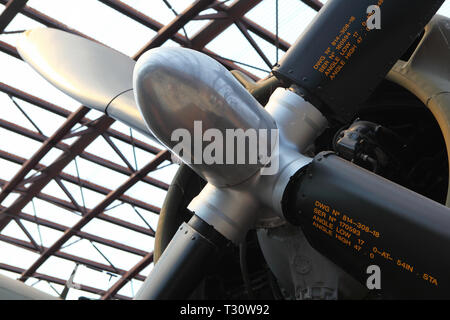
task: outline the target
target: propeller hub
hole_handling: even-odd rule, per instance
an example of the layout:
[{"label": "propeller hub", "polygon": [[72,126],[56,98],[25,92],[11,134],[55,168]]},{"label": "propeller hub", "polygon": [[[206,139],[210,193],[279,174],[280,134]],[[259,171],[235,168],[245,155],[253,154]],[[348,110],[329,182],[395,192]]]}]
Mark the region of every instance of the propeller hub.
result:
[{"label": "propeller hub", "polygon": [[268,162],[277,140],[277,127],[273,118],[220,63],[204,54],[190,49],[161,47],[147,51],[138,61],[134,70],[134,91],[137,104],[148,127],[158,140],[179,157],[207,181],[219,187],[236,185],[248,179],[261,169]]}]

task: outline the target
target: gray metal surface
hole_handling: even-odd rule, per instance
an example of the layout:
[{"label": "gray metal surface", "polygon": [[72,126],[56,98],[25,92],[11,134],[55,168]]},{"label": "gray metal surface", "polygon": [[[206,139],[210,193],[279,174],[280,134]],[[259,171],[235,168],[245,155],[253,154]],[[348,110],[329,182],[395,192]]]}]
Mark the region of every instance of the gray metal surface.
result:
[{"label": "gray metal surface", "polygon": [[[190,204],[188,208],[229,239],[236,243],[241,242],[248,229],[256,225],[278,225],[282,216],[280,202],[289,178],[298,170],[310,162],[310,158],[304,156],[300,153],[323,131],[328,123],[319,111],[295,93],[284,89],[277,89],[265,110],[224,67],[205,55],[188,49],[178,48],[157,48],[149,51],[140,58],[135,68],[134,79],[134,91],[139,108],[151,132],[166,146],[179,156],[209,183]],[[196,153],[195,144],[204,132],[210,129],[217,130],[226,138],[226,129],[252,129],[269,131],[277,128],[281,133],[274,146],[270,146],[271,165],[265,167],[261,164],[245,164],[204,163],[202,158],[205,145],[200,145],[200,154]],[[181,151],[178,147],[179,141],[173,138],[173,133],[179,129],[184,129],[190,139],[188,152],[181,155]],[[198,133],[195,125],[195,121],[201,121],[202,127]],[[223,148],[224,155],[229,152],[236,153],[236,149]]]},{"label": "gray metal surface", "polygon": [[326,118],[322,115],[318,109],[294,92],[282,88],[278,88],[272,94],[268,103],[265,108],[272,116],[279,125],[280,135],[280,141],[291,149],[303,152],[323,131],[327,124]]},{"label": "gray metal surface", "polygon": [[[212,252],[217,252],[217,246],[187,223],[183,223],[178,230],[150,274],[136,295],[134,300],[174,299],[184,298],[190,294],[189,287],[196,287],[211,263],[212,262],[203,260],[211,256]],[[201,261],[201,266],[197,263]],[[180,283],[185,284],[180,287]]]},{"label": "gray metal surface", "polygon": [[[266,109],[275,122],[280,131],[278,144],[272,154],[271,167],[265,167],[249,179],[238,185],[227,188],[219,188],[209,183],[189,205],[188,208],[233,242],[240,243],[243,239],[248,229],[253,227],[268,228],[281,225],[284,219],[281,207],[281,200],[286,186],[291,176],[301,168],[310,163],[311,159],[300,152],[314,141],[317,136],[326,128],[327,122],[320,112],[302,98],[287,89],[278,89],[268,103]],[[297,135],[295,129],[301,133]]]},{"label": "gray metal surface", "polygon": [[267,229],[262,229],[257,231],[258,239],[261,249],[270,268],[276,277],[279,285],[283,294],[286,299],[311,300],[360,299],[367,295],[367,289],[362,285],[329,260],[312,248],[300,228],[286,224],[277,228]]},{"label": "gray metal surface", "polygon": [[[185,129],[193,139],[197,139],[194,125],[195,121],[201,121],[202,127],[200,135],[209,129],[217,129],[225,138],[227,129],[263,129],[267,130],[276,129],[276,123],[262,107],[245,89],[220,63],[204,54],[185,48],[158,48],[147,51],[137,62],[134,74],[134,90],[137,103],[143,117],[152,133],[169,149],[173,149],[179,142],[172,140],[172,135],[176,129]],[[211,183],[220,187],[235,185],[244,181],[253,175],[263,166],[259,163],[255,164],[205,164],[202,158],[204,146],[201,146],[199,154],[195,152],[194,141],[190,144],[194,150],[183,156],[183,160],[199,174]],[[248,147],[245,151],[247,157],[249,152]]]},{"label": "gray metal surface", "polygon": [[247,188],[252,186],[245,184],[238,187],[218,188],[209,182],[200,193],[200,194],[193,199],[187,208],[196,214],[199,217],[207,223],[212,226],[225,237],[237,244],[241,243],[244,239],[247,232],[250,228],[254,226],[258,217],[260,205],[259,200],[251,190]]},{"label": "gray metal surface", "polygon": [[[263,220],[280,219],[282,215],[280,204],[284,189],[291,176],[298,170],[309,163],[311,159],[300,154],[323,131],[328,123],[319,111],[296,94],[284,89],[278,89],[270,101],[266,112],[257,102],[231,75],[228,71],[215,61],[203,54],[188,49],[176,48],[159,48],[151,50],[142,56],[136,66],[134,76],[134,91],[139,108],[150,130],[160,141],[180,157],[198,173],[207,180],[208,184],[190,204],[189,209],[233,242],[237,243],[241,242],[248,229],[256,225],[259,217],[259,212],[264,212]],[[201,143],[199,155],[195,149],[196,139],[201,139],[204,132],[210,129],[217,130],[226,138],[226,129],[240,129],[273,130],[280,127],[281,136],[277,136],[275,147],[271,145],[269,157],[272,165],[251,164],[247,162],[243,164],[203,163],[202,157],[205,146]],[[180,129],[184,130],[190,139],[187,152],[178,148],[179,141],[173,138],[173,133]],[[198,133],[195,121],[201,121],[202,127]],[[223,154],[237,151],[223,148]]]}]

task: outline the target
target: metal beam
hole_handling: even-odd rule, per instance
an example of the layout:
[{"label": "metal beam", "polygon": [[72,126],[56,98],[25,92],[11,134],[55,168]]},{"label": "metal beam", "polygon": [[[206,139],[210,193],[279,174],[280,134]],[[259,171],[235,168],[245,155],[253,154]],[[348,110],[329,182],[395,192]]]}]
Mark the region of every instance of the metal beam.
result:
[{"label": "metal beam", "polygon": [[[58,173],[58,177],[65,181],[78,185],[82,187],[101,194],[105,195],[109,194],[112,190],[102,186],[98,185],[87,180],[82,179],[63,172]],[[154,213],[160,211],[160,208],[126,195],[122,195],[118,200]],[[7,152],[0,149],[0,158],[17,164],[22,165],[26,162],[26,159],[13,154]],[[43,172],[49,169],[46,165],[38,164],[34,168],[34,170],[41,171]],[[23,185],[25,181],[21,181],[21,185]]]},{"label": "metal beam", "polygon": [[13,46],[5,42],[1,41],[0,42],[0,51],[14,57],[18,59],[22,59],[21,58],[16,48]]},{"label": "metal beam", "polygon": [[[128,271],[118,268],[113,268],[112,266],[76,256],[62,251],[56,251],[52,254],[56,257],[71,261],[77,263],[82,264],[93,269],[101,271],[106,271],[114,274],[125,275]],[[0,234],[0,241],[2,241],[22,248],[36,253],[41,253],[30,242],[26,241],[16,238]],[[136,274],[134,278],[141,281],[144,281],[146,277],[139,274]],[[40,247],[44,253],[50,248],[44,247]],[[27,277],[27,278],[31,277],[36,270]],[[23,274],[28,270],[26,270],[21,274]]]},{"label": "metal beam", "polygon": [[[24,166],[15,177],[15,180],[13,177],[13,181],[7,184],[0,194],[0,203],[14,188],[14,186],[17,186],[18,181],[22,181],[31,168],[28,166]],[[20,203],[15,203],[17,207],[21,210],[20,205],[22,207],[32,199],[32,192],[31,194],[31,198],[28,194],[23,196]],[[34,155],[37,156],[29,160],[33,161],[32,164],[36,162],[36,158],[39,161],[49,150],[49,149],[45,151],[46,147],[39,155]],[[8,223],[10,218],[6,218],[3,222],[0,219],[0,231]],[[159,212],[159,208],[155,207],[149,210]],[[14,211],[18,210],[15,208],[4,210],[8,212]],[[146,178],[147,181],[153,182],[154,179],[147,177]],[[41,184],[41,188],[46,185],[45,184]],[[59,135],[58,140],[62,139]],[[68,134],[64,131],[64,135]],[[45,176],[43,180],[47,180]],[[71,126],[73,126],[73,122]]]},{"label": "metal beam", "polygon": [[[283,51],[287,51],[291,45],[291,44],[284,40],[278,37],[273,33],[266,29],[260,25],[249,19],[244,16],[237,20],[239,20],[247,29],[266,41],[275,46],[278,42],[279,49]],[[217,15],[219,15],[220,19],[228,19],[229,17],[227,12],[229,7],[220,2],[216,1],[216,2],[213,6],[214,9],[218,11]],[[204,16],[199,16],[200,18]]]},{"label": "metal beam", "polygon": [[[154,20],[131,7],[124,3],[118,0],[99,0],[99,1],[112,8],[118,11],[132,19],[156,31],[158,31],[164,27],[164,25]],[[204,48],[198,51],[200,51],[211,56],[224,65],[227,69],[232,70],[238,70],[242,72],[247,75],[254,80],[259,80],[259,78],[247,70],[242,68],[233,62],[226,59],[219,58],[217,54],[207,49]],[[177,32],[171,39],[176,42],[182,46],[191,47],[190,41],[184,36]]]},{"label": "metal beam", "polygon": [[316,11],[318,11],[323,7],[323,3],[321,1],[317,0],[301,0],[302,2],[310,7]]},{"label": "metal beam", "polygon": [[[126,16],[147,27],[152,30],[157,32],[165,26],[146,15],[130,6],[121,1],[115,0],[98,0],[98,1],[119,12]],[[177,36],[176,34],[174,40],[178,42]],[[3,1],[5,0],[0,0]]]},{"label": "metal beam", "polygon": [[138,263],[120,278],[111,288],[107,290],[107,292],[100,298],[103,300],[107,300],[113,298],[117,293],[128,281],[136,276],[141,271],[151,263],[153,262],[153,252],[148,254]]},{"label": "metal beam", "polygon": [[[153,230],[135,224],[109,215],[104,213],[100,213],[96,218],[125,228],[146,235],[153,237],[156,235]],[[62,208],[70,211],[84,213],[81,211],[70,202],[53,196],[45,193],[40,192],[35,197],[51,204]],[[20,194],[25,194],[27,189],[20,187],[14,191]],[[0,179],[0,187],[4,186],[7,182],[6,180]]]},{"label": "metal beam", "polygon": [[[148,254],[148,252],[126,245],[109,239],[103,238],[86,232],[80,231],[76,231],[75,235],[81,238],[89,240],[121,250],[127,252],[141,256],[144,256]],[[46,219],[41,218],[22,212],[21,212],[16,216],[21,219],[35,224],[53,229],[58,231],[65,232],[69,227],[56,223]],[[0,205],[0,209],[4,209],[4,207]]]},{"label": "metal beam", "polygon": [[[87,133],[81,137],[69,148],[69,152],[66,152],[53,163],[48,169],[45,175],[42,175],[42,178],[32,183],[27,192],[18,199],[8,208],[3,211],[4,215],[0,215],[0,231],[4,228],[15,214],[20,210],[56,175],[88,145],[100,134],[103,132],[115,121],[105,116],[96,124],[98,126],[95,131]],[[88,108],[82,107],[67,119],[63,126],[54,133],[52,137],[48,139],[26,164],[25,163],[21,169],[3,189],[0,193],[0,204],[7,196],[24,178],[30,171],[48,152],[54,145],[64,137],[73,126],[77,122],[87,113]],[[61,28],[67,31],[72,31],[60,25],[54,25],[53,27]],[[74,116],[77,118],[75,122],[73,120]]]},{"label": "metal beam", "polygon": [[[12,96],[41,108],[45,110],[58,115],[65,118],[69,117],[73,113],[66,109],[44,100],[1,82],[0,83],[0,90],[8,95]],[[138,148],[153,154],[160,153],[161,149],[144,142],[138,139],[134,138],[132,143]],[[109,136],[131,145],[131,138],[130,136],[116,130],[110,128],[104,133]],[[93,120],[89,118],[85,117],[80,120],[80,123],[85,125],[92,122]],[[6,43],[0,41],[0,48]],[[13,47],[15,51],[17,49]]]},{"label": "metal beam", "polygon": [[96,207],[92,209],[85,215],[73,226],[64,233],[51,247],[46,249],[38,259],[34,262],[32,266],[21,275],[20,280],[24,281],[39,268],[46,259],[57,251],[74,233],[83,227],[96,216],[103,211],[114,201],[144,176],[156,168],[161,163],[170,157],[170,152],[166,150],[167,151],[162,151],[150,162],[145,166],[133,174],[129,179],[103,199]]},{"label": "metal beam", "polygon": [[[89,152],[83,151],[78,155],[82,158],[89,161],[122,174],[129,176],[133,173],[129,168],[123,166],[111,161],[95,155]],[[47,138],[39,133],[17,125],[6,120],[0,119],[0,127],[23,136],[39,142],[45,142]],[[168,184],[154,178],[147,176],[141,181],[154,186],[160,188],[164,190],[168,190]],[[69,149],[69,145],[61,142],[60,142],[55,145],[55,148],[65,151]]]},{"label": "metal beam", "polygon": [[253,38],[248,31],[247,27],[240,21],[237,20],[235,23],[238,28],[250,44],[255,50],[261,58],[271,70],[272,64]]},{"label": "metal beam", "polygon": [[[59,278],[40,273],[33,273],[32,277],[42,281],[46,281],[57,284],[62,285],[66,285],[67,281]],[[78,289],[84,291],[102,296],[106,294],[107,292],[103,290],[82,284],[77,284]],[[9,265],[4,263],[0,263],[0,269],[18,274],[20,274],[25,270],[21,268]],[[115,294],[115,298],[122,300],[131,300],[131,298],[121,295]]]},{"label": "metal beam", "polygon": [[1,15],[0,16],[0,34],[4,32],[5,29],[8,25],[23,8],[26,4],[28,0],[11,0],[9,1],[8,1]]},{"label": "metal beam", "polygon": [[[89,110],[87,107],[80,107],[77,111],[72,114],[52,136],[45,141],[39,149],[23,166],[1,191],[0,194],[0,204],[14,189],[25,177],[39,162],[61,139],[64,135],[68,133],[75,123],[76,124],[82,118],[86,115]],[[1,222],[3,221],[0,214],[0,230],[2,230],[5,224]]]},{"label": "metal beam", "polygon": [[[1,212],[0,217],[0,231],[6,226],[11,219],[11,215],[16,214],[24,208],[32,199],[38,193],[69,163],[112,124],[114,120],[106,116],[101,116],[92,126],[95,130],[80,137],[60,156],[43,172],[38,180],[34,181],[27,189],[27,193],[18,198],[11,206]],[[3,189],[0,194],[0,203],[5,199],[8,194],[12,191],[39,162],[51,148],[55,146],[58,141],[86,114],[89,109],[85,107],[81,107],[72,115],[66,121],[39,149],[22,167],[19,171],[8,183]]]},{"label": "metal beam", "polygon": [[165,43],[168,40],[174,37],[174,36],[178,31],[180,29],[193,18],[215,1],[216,0],[198,0],[191,5],[168,24],[160,29],[158,31],[157,35],[151,40],[140,50],[136,56],[138,58],[146,51],[152,48],[158,47]]},{"label": "metal beam", "polygon": [[232,24],[235,20],[239,19],[243,16],[254,7],[263,0],[237,0],[227,8],[227,12],[230,18],[231,19],[223,19],[213,20],[199,31],[191,40],[191,44],[192,48],[199,50],[203,49],[204,47]]},{"label": "metal beam", "polygon": [[[26,5],[22,8],[21,12],[23,15],[40,23],[48,27],[63,30],[86,38],[96,42],[101,43],[100,42],[76,30],[71,28],[55,19],[52,18]],[[7,4],[8,0],[0,0],[0,4]]]}]

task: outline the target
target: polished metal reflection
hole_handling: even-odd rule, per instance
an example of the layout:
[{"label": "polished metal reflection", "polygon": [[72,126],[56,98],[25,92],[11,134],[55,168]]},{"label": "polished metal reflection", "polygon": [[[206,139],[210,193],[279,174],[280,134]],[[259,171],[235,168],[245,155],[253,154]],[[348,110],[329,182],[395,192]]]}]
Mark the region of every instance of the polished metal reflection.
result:
[{"label": "polished metal reflection", "polygon": [[132,89],[131,89],[119,95],[110,102],[105,111],[106,114],[114,119],[118,120],[145,135],[155,141],[158,141],[150,132],[147,127],[141,114],[137,107]]},{"label": "polished metal reflection", "polygon": [[[135,67],[133,80],[135,97],[137,104],[147,125],[154,135],[166,146],[172,150],[178,141],[172,141],[172,134],[177,129],[185,129],[194,136],[194,122],[201,121],[203,133],[209,129],[218,129],[225,138],[227,129],[259,129],[266,130],[270,136],[270,129],[276,129],[275,121],[232,75],[221,64],[204,54],[185,48],[156,48],[145,53],[138,61]],[[184,160],[198,173],[211,183],[217,186],[231,186],[246,180],[256,173],[264,165],[260,163],[252,164],[248,162],[244,164],[207,164],[201,163],[193,150]],[[271,147],[266,156],[270,157]],[[208,144],[203,142],[202,149]],[[238,153],[233,150],[235,156]]]},{"label": "polished metal reflection", "polygon": [[20,35],[17,47],[19,53],[23,59],[48,81],[63,92],[85,105],[103,112],[110,101],[120,94],[132,88],[132,77],[135,61],[124,54],[91,40],[60,30],[49,28],[36,28],[25,32]]},{"label": "polished metal reflection", "polygon": [[50,28],[38,28],[25,31],[18,39],[17,48],[21,57],[44,78],[57,88],[86,106],[105,113],[109,116],[124,123],[156,141],[148,130],[136,105],[132,89],[132,78],[135,61],[126,55],[104,45],[70,33]]}]

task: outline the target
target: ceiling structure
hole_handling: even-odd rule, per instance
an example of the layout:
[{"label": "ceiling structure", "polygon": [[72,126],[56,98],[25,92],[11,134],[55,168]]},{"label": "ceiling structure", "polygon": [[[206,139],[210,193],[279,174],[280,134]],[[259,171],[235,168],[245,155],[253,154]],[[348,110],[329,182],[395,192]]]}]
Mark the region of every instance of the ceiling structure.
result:
[{"label": "ceiling structure", "polygon": [[[160,146],[152,144],[132,132],[114,128],[114,120],[106,116],[93,113],[84,105],[73,111],[0,81],[0,90],[27,119],[28,127],[7,120],[0,116],[0,128],[39,143],[28,158],[0,149],[0,159],[17,165],[17,170],[11,173],[10,179],[0,179],[0,247],[3,243],[35,253],[26,267],[19,267],[20,263],[4,263],[0,256],[0,269],[28,284],[44,282],[52,286],[56,293],[65,297],[69,288],[87,296],[105,299],[130,299],[133,294],[122,294],[123,288],[132,281],[143,282],[153,260],[153,252],[114,239],[86,229],[92,222],[101,220],[119,228],[113,230],[126,230],[141,235],[144,239],[154,237],[156,228],[147,221],[150,215],[157,215],[161,206],[132,196],[127,192],[134,187],[147,186],[160,191],[159,198],[163,197],[171,181],[155,177],[152,173],[171,165],[169,153]],[[232,25],[238,29],[269,70],[275,61],[267,56],[267,46],[276,48],[276,56],[289,48],[290,44],[278,36],[277,32],[272,32],[245,16],[263,0],[214,1],[210,0],[185,1],[186,7],[183,11],[175,12],[173,20],[165,24],[158,22],[158,16],[149,16],[126,3],[116,0],[99,0],[97,1],[157,33],[132,56],[136,61],[143,52],[171,41],[179,45],[200,51],[216,59],[229,69],[240,70],[257,81],[261,75],[261,68],[226,57],[220,52],[214,52],[206,47]],[[5,31],[16,16],[22,15],[42,25],[67,31],[97,41],[27,4],[27,0],[0,0],[4,8],[0,16],[0,34],[14,34],[17,30]],[[89,177],[79,176],[77,159],[81,162],[94,164],[122,176],[122,181],[114,186],[107,181],[102,184],[96,183]],[[62,120],[51,134],[45,134],[43,130],[26,110],[24,104],[58,116]],[[115,279],[102,288],[95,284],[95,276],[90,283],[76,283],[73,279],[79,265],[105,274]],[[36,215],[37,202],[46,203],[59,210],[71,212],[76,218],[65,224]],[[54,258],[70,261],[75,267],[63,278],[41,271],[43,264]],[[99,259],[91,259],[66,251],[67,247],[81,240],[89,242],[99,255]],[[133,259],[124,258],[135,263],[125,268],[118,267],[107,254],[107,247],[132,255]],[[113,150],[118,161],[112,161],[101,153],[88,151],[91,144],[100,139]],[[130,221],[119,214],[109,214],[115,210],[119,210],[125,206],[131,207],[140,219],[139,223]],[[21,59],[12,43],[0,40],[0,51],[16,59]],[[191,21],[203,21],[203,26],[189,38],[184,27]],[[6,227],[13,224],[24,233],[22,238],[5,234]],[[95,192],[99,200],[91,205],[86,205],[82,192]],[[317,11],[323,6],[319,0],[302,0],[306,6]],[[42,233],[58,231],[46,246],[40,238]],[[64,196],[44,192],[50,183],[55,184]],[[140,152],[145,154],[146,163],[138,167],[135,155]],[[76,164],[76,174],[70,174],[65,170],[69,164]],[[54,149],[60,150],[50,161],[42,161]],[[174,11],[169,0],[158,0]],[[126,146],[133,152],[126,155],[123,150]]]}]

